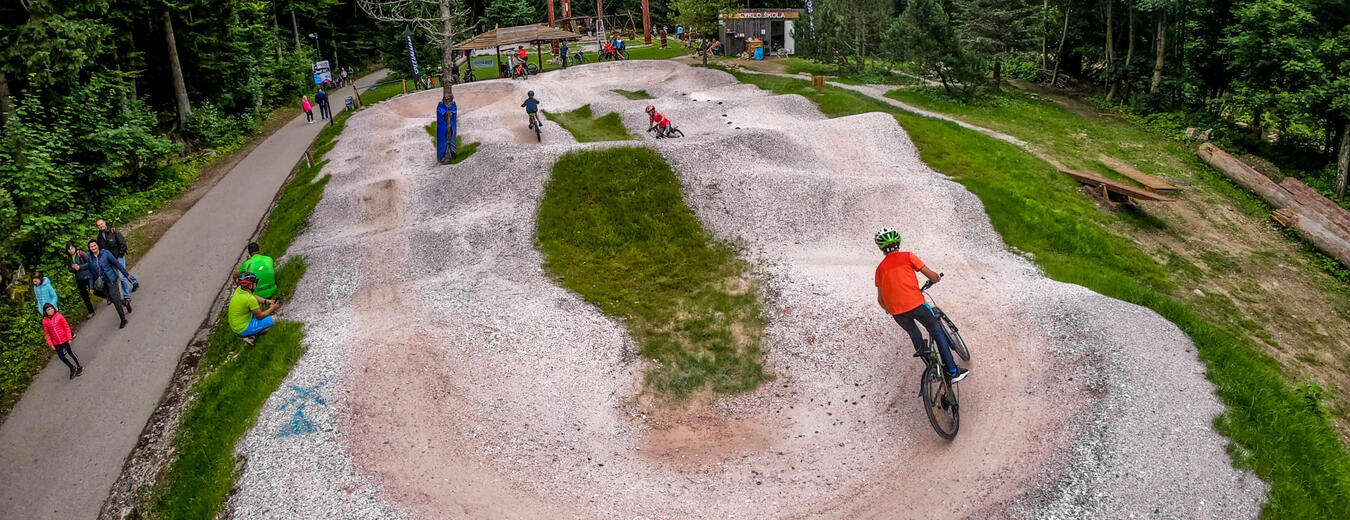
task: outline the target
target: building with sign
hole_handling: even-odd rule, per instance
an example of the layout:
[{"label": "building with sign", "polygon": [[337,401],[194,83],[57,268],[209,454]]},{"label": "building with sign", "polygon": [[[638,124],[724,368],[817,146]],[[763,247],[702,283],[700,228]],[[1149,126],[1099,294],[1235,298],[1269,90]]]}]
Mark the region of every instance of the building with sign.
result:
[{"label": "building with sign", "polygon": [[761,45],[765,48],[766,54],[771,54],[782,48],[790,54],[795,53],[793,35],[794,23],[805,19],[805,11],[801,9],[741,9],[726,11],[719,16],[719,38],[727,56],[743,53],[749,48]]}]

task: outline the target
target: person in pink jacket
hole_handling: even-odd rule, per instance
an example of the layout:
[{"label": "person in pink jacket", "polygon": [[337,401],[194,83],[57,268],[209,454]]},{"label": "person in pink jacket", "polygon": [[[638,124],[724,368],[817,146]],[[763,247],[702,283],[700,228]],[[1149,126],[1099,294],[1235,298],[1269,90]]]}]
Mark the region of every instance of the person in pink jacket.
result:
[{"label": "person in pink jacket", "polygon": [[312,124],[313,120],[312,106],[306,95],[302,95],[302,101],[301,105],[303,110],[306,114],[307,120],[307,124]]},{"label": "person in pink jacket", "polygon": [[83,368],[71,350],[72,331],[65,317],[56,310],[55,306],[49,303],[44,306],[43,325],[45,336],[50,348],[55,351],[63,363],[67,365],[70,370],[69,380],[82,375]]}]

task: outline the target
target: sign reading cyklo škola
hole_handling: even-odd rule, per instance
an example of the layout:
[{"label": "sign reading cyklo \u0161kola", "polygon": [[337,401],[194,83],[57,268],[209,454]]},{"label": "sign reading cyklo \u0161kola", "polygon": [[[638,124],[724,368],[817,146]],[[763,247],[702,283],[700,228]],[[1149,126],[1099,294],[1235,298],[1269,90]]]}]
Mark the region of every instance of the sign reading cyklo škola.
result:
[{"label": "sign reading cyklo \u0161kola", "polygon": [[751,11],[735,11],[723,14],[723,18],[728,19],[796,19],[800,17],[800,11],[794,10],[788,10],[778,11],[770,10],[766,11],[756,10]]}]

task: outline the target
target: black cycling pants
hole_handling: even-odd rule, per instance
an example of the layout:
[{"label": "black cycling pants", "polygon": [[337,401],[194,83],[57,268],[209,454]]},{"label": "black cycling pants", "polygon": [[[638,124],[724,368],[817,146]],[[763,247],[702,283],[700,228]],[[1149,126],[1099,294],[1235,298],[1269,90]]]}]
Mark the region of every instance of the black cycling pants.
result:
[{"label": "black cycling pants", "polygon": [[[69,342],[65,342],[54,347],[55,351],[62,362],[72,370],[73,370],[77,367],[81,365],[71,350]],[[69,355],[69,361],[67,358]]]},{"label": "black cycling pants", "polygon": [[893,319],[908,333],[917,351],[924,351],[928,348],[925,340],[916,323],[921,324],[937,342],[939,352],[945,365],[951,370],[955,370],[957,366],[952,356],[949,339],[940,329],[937,318],[927,304],[924,304],[904,313],[893,315]]}]

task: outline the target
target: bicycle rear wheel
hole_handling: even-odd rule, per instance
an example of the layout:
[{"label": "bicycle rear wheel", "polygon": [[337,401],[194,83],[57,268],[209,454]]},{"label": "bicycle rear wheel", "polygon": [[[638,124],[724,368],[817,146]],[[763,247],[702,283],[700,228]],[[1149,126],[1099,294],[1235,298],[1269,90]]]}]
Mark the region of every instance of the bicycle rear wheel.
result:
[{"label": "bicycle rear wheel", "polygon": [[671,129],[667,134],[667,138],[680,138],[684,137],[683,132],[678,129]]},{"label": "bicycle rear wheel", "polygon": [[953,322],[944,314],[939,323],[949,339],[952,348],[963,361],[970,361],[970,353],[967,346]]},{"label": "bicycle rear wheel", "polygon": [[956,387],[946,383],[940,371],[939,365],[929,364],[923,373],[920,390],[925,409],[925,413],[935,431],[944,439],[951,440],[956,436],[959,428],[959,406]]}]

